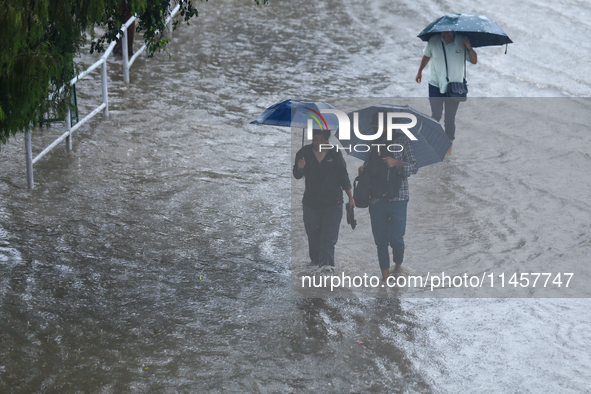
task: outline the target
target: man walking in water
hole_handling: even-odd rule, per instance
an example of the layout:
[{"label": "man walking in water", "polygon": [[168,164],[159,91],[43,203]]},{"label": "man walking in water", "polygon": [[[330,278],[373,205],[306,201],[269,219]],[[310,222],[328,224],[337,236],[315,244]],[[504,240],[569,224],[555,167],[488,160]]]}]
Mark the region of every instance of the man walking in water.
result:
[{"label": "man walking in water", "polygon": [[[433,35],[424,50],[423,55],[415,81],[420,84],[422,80],[422,70],[430,63],[427,79],[429,86],[429,99],[433,118],[440,122],[445,104],[444,128],[449,139],[453,142],[455,138],[455,118],[459,105],[459,101],[450,98],[447,89],[448,82],[463,82],[465,61],[469,60],[472,64],[477,64],[477,55],[472,47],[468,38],[456,34],[452,31]],[[451,154],[451,146],[446,154]]]}]

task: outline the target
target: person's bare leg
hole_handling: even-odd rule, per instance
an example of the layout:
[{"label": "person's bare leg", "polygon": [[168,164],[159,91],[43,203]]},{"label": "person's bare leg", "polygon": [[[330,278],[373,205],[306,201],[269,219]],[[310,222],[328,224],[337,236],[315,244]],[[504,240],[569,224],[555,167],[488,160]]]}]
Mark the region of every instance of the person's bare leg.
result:
[{"label": "person's bare leg", "polygon": [[393,276],[398,277],[402,272],[401,264],[395,264],[393,272]]},{"label": "person's bare leg", "polygon": [[452,146],[451,144],[447,152],[447,155],[451,155],[452,154],[453,140],[452,142]]},{"label": "person's bare leg", "polygon": [[389,269],[389,268],[387,269],[383,269],[381,270],[382,272],[384,282],[386,282],[389,276],[390,276]]}]

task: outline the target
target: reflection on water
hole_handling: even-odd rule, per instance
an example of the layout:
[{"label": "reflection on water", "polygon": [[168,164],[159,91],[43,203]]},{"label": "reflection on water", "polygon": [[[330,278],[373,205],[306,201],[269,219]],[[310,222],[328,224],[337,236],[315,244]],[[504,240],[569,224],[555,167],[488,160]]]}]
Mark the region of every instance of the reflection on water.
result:
[{"label": "reflection on water", "polygon": [[[247,124],[266,107],[283,98],[325,96],[425,96],[424,87],[413,82],[422,45],[413,35],[429,18],[422,13],[442,13],[439,3],[346,2],[280,3],[254,8],[225,1],[202,5],[199,21],[174,33],[171,49],[174,58],[138,59],[131,73],[132,84],[124,86],[116,59],[110,59],[110,118],[95,118],[75,135],[72,154],[59,148],[35,165],[36,189],[26,190],[21,137],[2,148],[0,184],[0,391],[17,392],[390,392],[452,392],[472,381],[477,387],[542,391],[560,387],[582,392],[591,365],[585,300],[503,301],[360,299],[307,300],[290,298],[290,241],[291,217],[290,130]],[[471,89],[484,95],[553,95],[557,90],[539,87],[548,72],[529,43],[528,49],[503,58],[495,49],[481,50],[478,68],[470,69]],[[465,192],[486,175],[486,164],[478,164],[465,144],[476,137],[465,128],[455,158],[441,166],[440,187],[457,197],[450,209],[477,212],[482,204],[497,207],[499,202]],[[580,196],[586,183],[566,176],[557,179],[576,196],[555,195],[552,203],[563,204],[569,215],[590,211]],[[532,201],[525,201],[514,211],[498,212],[501,229],[518,251],[520,234],[511,234],[511,224],[527,222],[536,210],[520,214]],[[86,80],[77,86],[82,115],[101,101],[97,80]],[[519,10],[502,19],[483,1],[480,5],[518,42],[528,42],[526,33],[513,19]],[[35,151],[53,139],[57,127],[33,135]],[[442,237],[433,241],[446,246],[450,259],[467,251]],[[564,94],[578,95],[591,85],[585,80],[566,86]],[[564,163],[587,163],[588,155],[584,149]],[[577,257],[583,260],[590,245],[581,235]],[[576,47],[567,40],[555,49],[566,56]],[[508,150],[490,158],[491,168],[512,152]],[[492,254],[473,249],[474,260],[486,261]],[[553,7],[553,13],[571,17],[568,6]],[[563,225],[573,233],[586,234],[588,227]],[[422,260],[424,251],[413,249],[409,257]],[[409,232],[419,233],[425,224],[417,221]],[[470,216],[486,224],[486,214]],[[415,190],[429,187],[416,181]],[[527,173],[515,181],[527,183]],[[542,185],[530,185],[542,195]],[[559,76],[568,80],[570,69]],[[473,1],[458,6],[475,7]]]}]

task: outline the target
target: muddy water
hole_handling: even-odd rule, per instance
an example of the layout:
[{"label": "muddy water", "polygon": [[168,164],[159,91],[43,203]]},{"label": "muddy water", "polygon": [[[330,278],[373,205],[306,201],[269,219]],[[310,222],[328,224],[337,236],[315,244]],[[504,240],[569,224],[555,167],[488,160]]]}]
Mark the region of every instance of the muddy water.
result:
[{"label": "muddy water", "polygon": [[[449,11],[438,2],[280,2],[257,8],[228,1],[202,4],[199,20],[174,32],[171,45],[172,58],[138,59],[131,72],[131,85],[123,85],[118,58],[109,59],[110,118],[95,118],[75,135],[72,154],[58,148],[35,165],[35,190],[26,190],[22,138],[16,138],[1,151],[0,217],[0,389],[10,392],[452,392],[462,388],[504,391],[585,391],[591,367],[586,299],[478,299],[300,299],[291,297],[291,227],[302,218],[291,213],[291,130],[247,124],[270,104],[288,97],[425,96],[426,88],[413,82],[423,44],[414,36],[432,19]],[[461,216],[451,234],[442,232],[432,241],[443,249],[445,261],[458,271],[467,256],[481,266],[494,265],[501,253],[520,262],[536,256],[530,242],[543,221],[534,211],[521,211],[539,200],[525,200],[515,216],[500,209],[499,198],[517,185],[528,199],[530,187],[541,196],[552,195],[550,209],[539,208],[543,214],[565,206],[569,220],[561,224],[556,244],[575,267],[586,260],[589,206],[584,199],[590,183],[578,167],[588,165],[588,138],[567,146],[572,157],[554,175],[570,193],[528,182],[525,174],[493,195],[472,193],[482,179],[490,183],[493,176],[481,159],[484,152],[467,149],[479,140],[466,127],[458,132],[457,156],[414,179],[415,215],[408,234],[432,228],[420,213],[429,200],[429,182],[436,178],[439,191],[449,196],[450,212]],[[469,68],[472,93],[483,96],[588,96],[591,84],[580,65],[561,67],[561,59],[588,52],[565,21],[589,14],[588,4],[575,3],[566,6],[504,3],[507,13],[485,2],[459,2],[457,7],[490,15],[516,40],[505,57],[503,48],[481,49],[479,65]],[[88,113],[100,100],[97,78],[78,84],[81,113]],[[60,132],[56,127],[33,134],[36,153]],[[525,137],[517,150],[499,155],[519,167],[531,162],[522,150]],[[408,256],[423,264],[431,257],[428,251],[414,247]],[[454,230],[461,238],[470,232],[479,243],[454,242]],[[547,46],[533,44],[537,41],[549,41],[556,52],[548,63]],[[507,248],[487,243],[505,235]],[[542,239],[550,239],[553,230],[545,229]],[[556,74],[559,83],[548,82]]]}]

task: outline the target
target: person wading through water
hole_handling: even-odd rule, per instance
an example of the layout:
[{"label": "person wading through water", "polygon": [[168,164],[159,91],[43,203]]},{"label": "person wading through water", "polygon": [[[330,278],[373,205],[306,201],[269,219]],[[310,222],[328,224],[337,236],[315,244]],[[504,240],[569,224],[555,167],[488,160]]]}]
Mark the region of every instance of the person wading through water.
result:
[{"label": "person wading through water", "polygon": [[347,193],[350,208],[355,206],[349,178],[342,154],[333,147],[331,149],[321,148],[321,144],[327,144],[330,136],[330,130],[313,130],[313,143],[303,147],[297,152],[293,169],[293,176],[297,179],[305,178],[305,190],[303,198],[303,219],[308,240],[311,263],[317,265],[324,273],[333,273],[335,265],[334,258],[335,246],[338,239],[339,228],[343,211],[343,190]]}]

